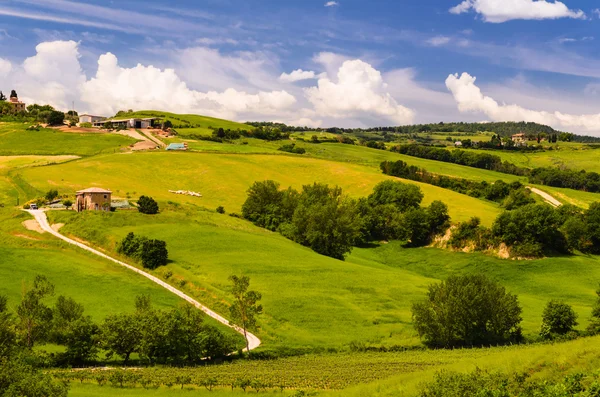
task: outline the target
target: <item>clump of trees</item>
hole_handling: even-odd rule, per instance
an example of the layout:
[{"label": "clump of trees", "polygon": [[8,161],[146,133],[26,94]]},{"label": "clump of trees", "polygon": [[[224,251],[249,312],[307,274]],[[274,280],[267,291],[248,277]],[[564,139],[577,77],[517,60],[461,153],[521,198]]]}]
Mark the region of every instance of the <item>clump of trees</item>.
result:
[{"label": "clump of trees", "polygon": [[297,154],[302,154],[307,153],[305,149],[300,147],[296,147],[295,143],[290,143],[292,144],[286,144],[279,147],[278,150],[281,151]]},{"label": "clump of trees", "polygon": [[147,214],[156,214],[159,212],[159,208],[158,203],[151,197],[142,195],[137,202],[138,210],[140,213]]},{"label": "clump of trees", "polygon": [[446,280],[440,283],[429,286],[426,299],[413,305],[412,310],[414,324],[415,328],[427,346],[440,348],[473,347],[514,342],[522,340],[522,334],[520,325],[522,309],[516,296],[507,292],[505,288],[483,275],[465,275],[463,276],[451,276]]},{"label": "clump of trees", "polygon": [[144,236],[137,236],[131,231],[118,245],[117,252],[141,262],[143,267],[152,270],[168,264],[168,252],[165,241],[154,239],[150,239]]},{"label": "clump of trees", "polygon": [[454,178],[442,175],[432,174],[425,169],[414,166],[410,166],[402,160],[394,162],[383,161],[380,166],[383,173],[389,175],[430,184],[471,196],[497,202],[507,209],[510,210],[535,202],[530,191],[517,181],[509,184],[501,180],[499,180],[491,184],[485,181],[480,182],[462,178]]},{"label": "clump of trees", "polygon": [[[134,312],[109,315],[102,323],[98,324],[85,314],[84,307],[71,298],[63,296],[58,297],[54,306],[48,305],[49,298],[54,295],[54,286],[45,276],[37,276],[31,289],[27,290],[13,314],[9,311],[6,297],[0,295],[0,368],[0,396],[66,396],[67,387],[53,382],[35,369],[33,365],[58,366],[89,365],[97,362],[101,349],[107,352],[107,359],[119,356],[128,365],[131,354],[137,353],[141,364],[193,365],[201,363],[206,358],[224,357],[236,349],[236,341],[205,322],[203,313],[187,303],[177,308],[169,310],[159,310],[152,307],[149,296],[136,297]],[[53,343],[65,347],[64,352],[48,354],[35,348],[47,343]],[[2,394],[12,389],[14,394]],[[14,373],[15,369],[21,373]]]},{"label": "clump of trees", "polygon": [[279,184],[273,181],[254,182],[248,191],[248,196],[242,207],[242,216],[256,225],[274,231],[278,231],[285,236],[301,244],[312,248],[315,252],[342,260],[352,247],[372,240],[393,239],[408,241],[411,245],[419,246],[428,244],[432,236],[443,232],[450,225],[446,206],[440,202],[434,202],[427,208],[419,207],[424,195],[417,186],[391,181],[379,183],[369,197],[359,200],[354,200],[343,194],[343,189],[322,184],[304,185],[301,192],[289,188],[281,191]]},{"label": "clump of trees", "polygon": [[588,172],[584,170],[574,170],[544,167],[532,169],[529,179],[531,183],[541,184],[556,187],[569,188],[571,189],[592,192],[600,192],[600,174],[595,172]]}]

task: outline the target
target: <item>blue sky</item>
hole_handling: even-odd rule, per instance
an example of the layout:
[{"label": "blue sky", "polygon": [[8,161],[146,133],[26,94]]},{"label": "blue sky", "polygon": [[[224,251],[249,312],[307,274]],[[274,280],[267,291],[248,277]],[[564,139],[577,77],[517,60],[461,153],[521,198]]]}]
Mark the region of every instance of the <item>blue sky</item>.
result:
[{"label": "blue sky", "polygon": [[581,0],[557,2],[528,0],[423,0],[419,1],[347,0],[278,0],[72,1],[62,0],[4,0],[0,2],[0,90],[18,89],[24,100],[49,103],[65,109],[74,101],[78,110],[109,115],[119,109],[157,107],[242,120],[275,120],[298,124],[352,126],[391,125],[417,122],[509,120],[543,121],[559,129],[597,134],[600,130],[600,55],[596,49],[600,40],[600,4]]}]

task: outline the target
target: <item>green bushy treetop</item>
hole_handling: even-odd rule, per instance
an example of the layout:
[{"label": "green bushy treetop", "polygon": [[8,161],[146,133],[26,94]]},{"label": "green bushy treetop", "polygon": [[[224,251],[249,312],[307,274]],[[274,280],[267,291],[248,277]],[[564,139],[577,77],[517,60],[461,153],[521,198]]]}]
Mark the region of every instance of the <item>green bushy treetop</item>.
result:
[{"label": "green bushy treetop", "polygon": [[146,196],[145,197],[144,195],[139,198],[137,203],[139,212],[145,214],[156,214],[159,212],[159,208],[158,204],[152,197]]}]

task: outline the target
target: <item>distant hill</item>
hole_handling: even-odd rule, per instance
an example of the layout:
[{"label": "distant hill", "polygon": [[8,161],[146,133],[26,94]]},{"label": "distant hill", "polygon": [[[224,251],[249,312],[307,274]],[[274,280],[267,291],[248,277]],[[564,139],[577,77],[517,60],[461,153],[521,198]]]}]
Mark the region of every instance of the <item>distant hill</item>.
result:
[{"label": "distant hill", "polygon": [[172,122],[175,129],[176,128],[200,128],[204,129],[213,128],[219,128],[237,130],[237,129],[246,130],[251,130],[254,128],[249,125],[231,121],[199,115],[187,114],[179,114],[154,110],[140,110],[142,111],[128,112],[120,112],[115,115],[114,119],[127,118],[159,117]]}]

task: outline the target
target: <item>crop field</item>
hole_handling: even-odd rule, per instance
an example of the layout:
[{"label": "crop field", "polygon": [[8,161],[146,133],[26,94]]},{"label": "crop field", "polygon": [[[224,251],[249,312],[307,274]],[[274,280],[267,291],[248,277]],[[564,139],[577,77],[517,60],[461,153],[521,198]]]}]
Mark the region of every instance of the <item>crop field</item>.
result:
[{"label": "crop field", "polygon": [[135,140],[121,135],[101,133],[74,133],[64,132],[52,129],[44,129],[27,131],[28,124],[10,123],[0,123],[0,156],[31,155],[71,155],[88,156],[105,152],[117,152],[133,144]]},{"label": "crop field", "polygon": [[[191,203],[213,209],[222,204],[228,212],[239,212],[247,190],[253,182],[271,179],[281,183],[282,187],[292,186],[299,189],[304,184],[318,182],[341,186],[347,194],[356,197],[368,196],[377,183],[392,178],[382,174],[379,169],[355,164],[292,156],[250,155],[246,156],[226,154],[166,152],[103,155],[59,165],[22,170],[21,174],[27,182],[40,191],[56,188],[62,193],[70,193],[92,186],[110,188],[116,197],[124,197],[129,193],[133,197],[144,194],[152,196],[159,200]],[[418,184],[426,195],[423,203],[427,204],[435,200],[443,200],[449,206],[450,214],[455,221],[468,219],[473,216],[479,216],[485,224],[490,224],[499,212],[497,205],[430,185],[413,182],[407,182]],[[168,190],[188,190],[202,193],[203,198],[175,195]]]},{"label": "crop field", "polygon": [[[413,397],[421,390],[423,383],[431,380],[437,371],[471,372],[477,368],[508,373],[527,372],[532,380],[544,379],[553,381],[562,379],[565,375],[580,372],[595,372],[599,363],[600,351],[600,338],[594,337],[558,344],[532,345],[478,349],[423,351],[411,351],[399,353],[351,353],[303,356],[273,360],[242,362],[182,370],[154,368],[136,371],[136,375],[153,383],[154,387],[145,390],[139,383],[126,382],[123,388],[109,384],[99,387],[96,379],[98,373],[61,371],[53,374],[61,379],[70,378],[71,396],[102,397],[117,394],[121,396],[179,396],[192,394],[202,396],[237,396],[255,394],[255,389],[250,386],[245,393],[237,385],[232,392],[231,384],[240,379],[245,379],[261,384],[263,394],[291,396],[302,390],[317,396],[390,396]],[[215,379],[217,384],[211,392],[197,384],[208,378]],[[191,381],[183,386],[177,385],[175,380],[178,375],[190,376]]]}]

